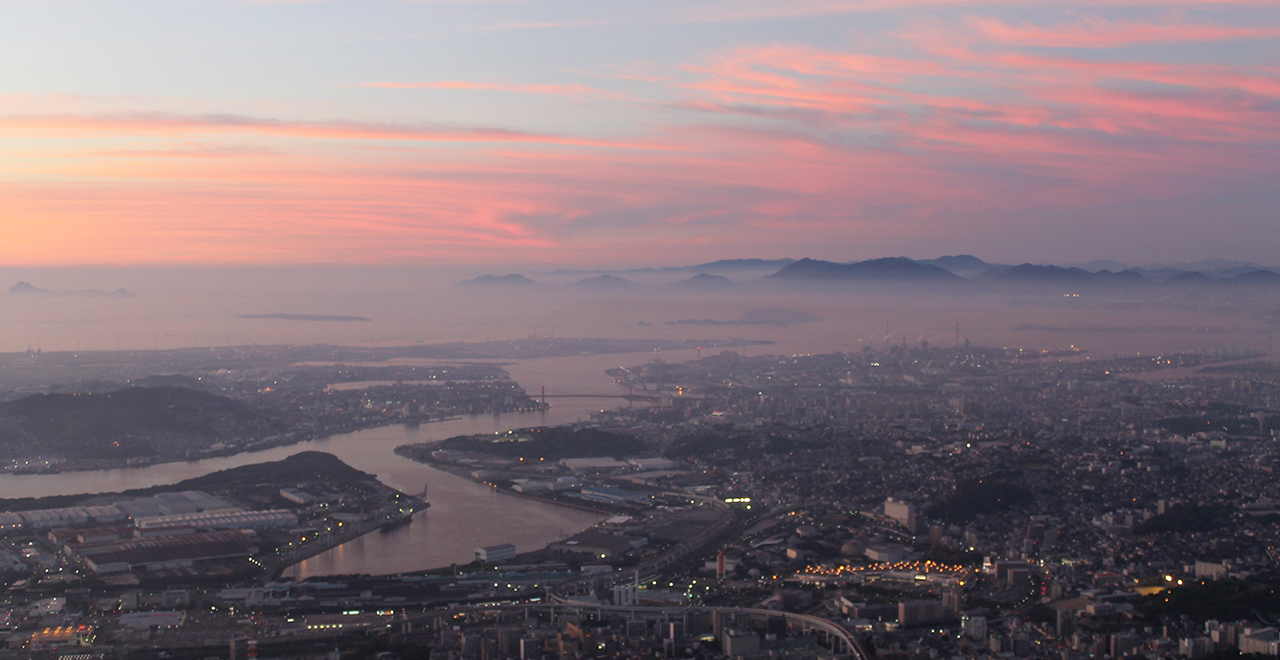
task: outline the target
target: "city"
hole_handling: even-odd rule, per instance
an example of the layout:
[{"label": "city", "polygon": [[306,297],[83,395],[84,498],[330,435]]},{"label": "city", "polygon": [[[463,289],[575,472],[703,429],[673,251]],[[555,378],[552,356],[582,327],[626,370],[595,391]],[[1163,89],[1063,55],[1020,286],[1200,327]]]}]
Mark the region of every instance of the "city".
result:
[{"label": "city", "polygon": [[[7,646],[19,654],[74,646],[101,657],[204,657],[252,647],[265,658],[336,652],[345,657],[730,657],[989,658],[1202,657],[1232,652],[1277,655],[1275,566],[1280,555],[1279,369],[1263,355],[1235,352],[1096,359],[1083,350],[1040,354],[958,345],[946,348],[896,345],[886,351],[746,358],[730,349],[678,364],[655,359],[607,374],[632,391],[653,395],[571,425],[530,428],[400,447],[395,452],[517,496],[601,513],[602,523],[522,553],[509,543],[476,548],[475,561],[405,575],[280,579],[280,567],[367,533],[392,530],[430,499],[389,489],[327,454],[302,454],[270,467],[246,466],[137,496],[42,509],[38,500],[4,514]],[[337,371],[326,377],[373,380],[368,373]],[[262,388],[248,387],[240,395],[252,402]]]},{"label": "city", "polygon": [[1280,660],[1280,1],[1261,0],[0,0],[0,660]]}]

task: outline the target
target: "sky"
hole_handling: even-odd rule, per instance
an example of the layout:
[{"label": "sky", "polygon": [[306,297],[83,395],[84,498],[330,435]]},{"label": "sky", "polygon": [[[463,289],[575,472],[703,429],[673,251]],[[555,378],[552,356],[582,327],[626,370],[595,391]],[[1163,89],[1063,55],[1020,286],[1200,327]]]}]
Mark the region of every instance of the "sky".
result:
[{"label": "sky", "polygon": [[1280,3],[1272,1],[1108,0],[470,0],[332,1],[166,0],[146,2],[0,0],[0,262],[9,265],[474,264],[596,266],[676,265],[736,257],[854,259],[970,253],[991,261],[1066,263],[1103,258],[1138,263],[1223,258],[1280,264]]}]

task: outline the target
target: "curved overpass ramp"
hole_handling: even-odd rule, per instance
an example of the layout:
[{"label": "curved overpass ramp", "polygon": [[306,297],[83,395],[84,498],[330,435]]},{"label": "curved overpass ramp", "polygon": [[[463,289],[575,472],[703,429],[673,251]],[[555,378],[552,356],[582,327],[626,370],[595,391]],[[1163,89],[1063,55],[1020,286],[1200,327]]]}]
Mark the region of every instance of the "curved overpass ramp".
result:
[{"label": "curved overpass ramp", "polygon": [[659,619],[685,615],[690,612],[711,612],[727,614],[736,617],[768,619],[782,616],[790,625],[798,627],[803,631],[814,631],[822,634],[835,653],[858,660],[871,660],[850,632],[838,624],[825,618],[809,615],[753,608],[718,607],[650,606],[621,606],[597,604],[553,596],[553,602],[535,603],[518,603],[459,607],[407,616],[396,623],[407,627],[447,619],[451,621],[469,614],[485,614],[506,613],[527,615],[531,612],[545,612],[553,617],[558,613],[595,613],[601,617],[607,613],[623,615],[629,618],[646,618]]}]

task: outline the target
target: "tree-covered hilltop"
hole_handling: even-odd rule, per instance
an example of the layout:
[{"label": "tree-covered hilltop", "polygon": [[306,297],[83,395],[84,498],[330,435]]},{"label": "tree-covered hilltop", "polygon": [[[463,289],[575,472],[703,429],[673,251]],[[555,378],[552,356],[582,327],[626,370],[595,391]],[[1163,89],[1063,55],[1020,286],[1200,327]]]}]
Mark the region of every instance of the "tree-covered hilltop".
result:
[{"label": "tree-covered hilltop", "polygon": [[133,387],[98,394],[38,394],[0,404],[0,457],[19,457],[42,453],[69,455],[84,458],[182,457],[188,449],[204,449],[213,443],[255,440],[280,433],[284,427],[271,416],[244,403],[216,394],[175,386]]},{"label": "tree-covered hilltop", "polygon": [[168,485],[110,493],[62,495],[34,498],[0,499],[0,511],[17,511],[74,506],[93,501],[103,502],[132,497],[144,497],[166,492],[197,490],[232,496],[264,486],[271,490],[303,483],[323,483],[348,487],[353,484],[377,482],[377,476],[353,468],[332,454],[315,451],[304,451],[281,460],[234,467]]},{"label": "tree-covered hilltop", "polygon": [[1213,531],[1224,523],[1230,516],[1232,511],[1230,507],[1218,506],[1206,506],[1191,504],[1177,504],[1170,507],[1166,513],[1158,515],[1144,521],[1134,528],[1134,534],[1141,535],[1171,532],[1181,534]]},{"label": "tree-covered hilltop", "polygon": [[992,515],[1002,513],[1020,505],[1028,503],[1033,499],[1033,493],[1021,485],[1014,479],[1014,475],[998,475],[994,477],[988,477],[963,481],[959,483],[951,494],[928,508],[925,513],[929,518],[958,523],[969,522],[979,515]]},{"label": "tree-covered hilltop", "polygon": [[1154,620],[1166,617],[1188,616],[1193,620],[1199,622],[1210,619],[1226,621],[1264,617],[1271,619],[1280,615],[1280,575],[1255,576],[1247,580],[1236,579],[1196,582],[1168,589],[1145,597],[1138,606],[1139,610]]}]

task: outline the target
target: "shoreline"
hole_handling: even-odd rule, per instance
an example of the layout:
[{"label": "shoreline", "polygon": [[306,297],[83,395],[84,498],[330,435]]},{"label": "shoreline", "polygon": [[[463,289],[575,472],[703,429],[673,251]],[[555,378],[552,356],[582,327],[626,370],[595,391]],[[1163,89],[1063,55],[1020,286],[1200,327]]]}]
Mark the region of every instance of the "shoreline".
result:
[{"label": "shoreline", "polygon": [[[595,508],[585,504],[569,503],[517,492],[491,483],[476,479],[465,469],[457,466],[416,459],[401,453],[398,446],[393,452],[398,456],[429,467],[457,476],[473,483],[486,485],[498,493],[540,503],[596,514],[606,518],[617,514],[616,512]],[[270,574],[275,579],[284,579],[305,582],[312,577],[302,578],[296,576],[282,577],[285,571],[300,564],[305,561],[369,534],[382,526],[378,525],[367,531],[333,544],[329,547],[296,559],[287,564],[275,568]],[[452,564],[419,569],[405,572],[382,574],[383,577],[397,575],[430,575],[453,568],[464,566],[464,564]],[[333,574],[324,576],[311,576],[318,579],[335,577]]]},{"label": "shoreline", "polygon": [[[0,470],[0,479],[10,476],[21,477],[100,472],[131,469],[144,469],[157,466],[199,462],[204,460],[231,457],[268,451],[274,449],[319,441],[341,435],[398,425],[411,426],[461,420],[466,415],[455,415],[447,417],[433,418],[388,420],[382,423],[346,428],[287,441],[254,444],[242,448],[213,451],[189,458],[179,458],[131,464],[127,462],[106,466],[82,467],[71,467],[63,469],[24,472]],[[112,495],[113,491],[99,493],[83,493],[86,496]],[[496,414],[520,414],[520,410],[512,412]],[[0,502],[11,500],[17,498],[0,498]],[[77,495],[68,493],[68,497]]]},{"label": "shoreline", "polygon": [[465,479],[474,483],[486,485],[498,492],[534,501],[608,516],[617,515],[616,512],[590,506],[589,504],[579,504],[560,501],[520,492],[485,481],[476,478],[465,468],[450,464],[441,463],[431,460],[418,458],[400,450],[404,447],[422,446],[430,444],[436,444],[441,441],[433,441],[428,443],[420,443],[413,445],[401,445],[393,450],[395,454],[404,458]]},{"label": "shoreline", "polygon": [[[247,444],[215,450],[203,450],[196,454],[181,457],[106,459],[88,464],[77,464],[81,459],[56,457],[60,462],[45,468],[17,470],[0,469],[0,481],[6,476],[22,477],[55,475],[66,473],[91,473],[197,462],[207,459],[225,458],[316,441],[335,436],[389,426],[426,424],[463,419],[472,415],[464,413],[445,416],[426,415],[373,420],[295,435],[283,434],[271,440],[261,440]],[[627,350],[608,350],[592,352],[585,355],[573,354],[532,355],[520,357],[499,355],[484,357],[457,356],[449,358],[431,358],[432,363],[470,363],[493,364],[506,368],[518,364],[548,359],[618,356],[647,354],[646,350],[628,348]],[[729,339],[704,342],[704,346],[735,348],[775,344],[768,340]],[[518,409],[478,413],[482,415],[516,415],[545,413],[552,407],[545,404],[534,409]],[[357,361],[303,360],[295,364],[365,364]],[[538,406],[538,396],[525,389],[524,396],[531,405]],[[671,346],[669,350],[691,350],[695,342],[686,341],[690,346]],[[385,365],[387,360],[372,360],[368,364]],[[525,388],[513,375],[510,379],[519,386]],[[163,351],[186,349],[163,349]]]},{"label": "shoreline", "polygon": [[372,520],[362,521],[354,530],[335,536],[324,543],[308,548],[290,557],[279,564],[263,571],[263,577],[268,581],[279,579],[285,571],[305,561],[341,546],[345,544],[381,530],[386,525],[410,520],[420,512],[430,508],[430,502],[423,499],[423,506],[414,508],[411,512],[393,521],[386,521]]},{"label": "shoreline", "polygon": [[[222,452],[197,458],[155,462],[142,465],[127,465],[105,468],[90,468],[55,472],[23,473],[19,474],[0,472],[0,482],[7,476],[22,477],[44,477],[62,474],[71,475],[134,469],[142,470],[164,465],[193,464],[205,460],[241,456],[318,441],[342,435],[393,426],[412,426],[424,423],[447,422],[461,420],[466,416],[454,416],[433,419],[428,422],[393,420],[380,424],[284,443],[274,443],[240,451]],[[76,506],[77,502],[124,495],[134,491],[152,491],[161,492],[182,482],[178,481],[171,484],[162,484],[138,488],[128,488],[121,490],[73,493],[28,497],[0,498],[0,513],[19,512],[58,507],[33,507],[16,504],[22,502],[37,502],[41,500],[64,499],[68,502],[57,506]],[[253,461],[244,464],[251,465]]]}]

